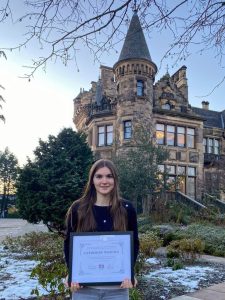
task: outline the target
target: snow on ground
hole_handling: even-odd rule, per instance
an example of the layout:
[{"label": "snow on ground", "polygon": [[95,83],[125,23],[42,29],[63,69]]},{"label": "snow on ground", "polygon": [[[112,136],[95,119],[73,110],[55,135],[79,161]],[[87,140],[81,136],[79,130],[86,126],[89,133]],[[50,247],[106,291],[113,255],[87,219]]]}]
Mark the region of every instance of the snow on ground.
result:
[{"label": "snow on ground", "polygon": [[2,245],[0,248],[0,300],[14,300],[22,298],[27,298],[31,296],[31,291],[37,286],[44,295],[45,291],[38,285],[38,280],[30,278],[30,274],[32,269],[38,263],[32,260],[20,259],[18,256],[18,259],[14,258],[5,250],[4,251]]},{"label": "snow on ground", "polygon": [[[32,268],[38,263],[34,261],[22,259],[20,253],[15,257],[5,250],[0,245],[0,300],[18,300],[22,298],[25,299],[31,297],[31,292],[37,285],[41,293],[45,294],[45,292],[38,284],[37,280],[29,278]],[[190,292],[196,290],[198,287],[200,280],[207,280],[207,275],[213,272],[215,273],[216,271],[213,267],[201,266],[189,266],[179,270],[173,271],[172,268],[160,266],[160,260],[153,258],[149,258],[148,262],[153,265],[159,265],[159,269],[152,271],[146,275],[146,278],[151,279],[157,279],[157,278],[165,283],[165,288],[169,290],[174,284],[181,285],[185,287],[185,292]]]},{"label": "snow on ground", "polygon": [[157,278],[163,281],[164,281],[167,286],[167,287],[171,286],[175,283],[181,285],[185,287],[185,292],[192,292],[196,290],[198,288],[200,281],[205,280],[207,280],[208,274],[211,272],[215,272],[215,271],[212,267],[194,266],[190,266],[183,269],[181,269],[173,271],[172,268],[168,267],[163,267],[158,270],[150,272],[146,277],[150,279],[152,278],[156,279]]}]

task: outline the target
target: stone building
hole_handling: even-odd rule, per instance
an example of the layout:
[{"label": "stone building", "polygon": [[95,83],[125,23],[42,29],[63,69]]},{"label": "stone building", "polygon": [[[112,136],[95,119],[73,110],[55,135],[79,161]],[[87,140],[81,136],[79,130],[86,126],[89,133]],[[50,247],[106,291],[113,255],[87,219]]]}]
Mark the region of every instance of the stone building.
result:
[{"label": "stone building", "polygon": [[155,75],[158,68],[151,58],[137,13],[134,13],[118,60],[113,67],[101,66],[101,75],[97,83],[93,81],[89,91],[81,90],[79,94],[74,100],[74,123],[77,129],[85,131],[88,136],[88,142],[94,152],[97,156],[110,158],[116,146],[116,151],[126,148],[130,143],[136,125],[140,124],[148,130],[150,135],[159,145],[163,145],[168,148],[170,155],[169,159],[163,164],[158,167],[163,171],[166,167],[170,180],[179,176],[180,190],[185,194],[195,199],[201,199],[203,191],[224,198],[224,180],[225,123],[225,111],[217,112],[209,109],[209,102],[202,101],[202,108],[193,107],[189,104],[187,79],[185,66],[183,66],[172,75],[167,72],[161,79],[155,82]]}]

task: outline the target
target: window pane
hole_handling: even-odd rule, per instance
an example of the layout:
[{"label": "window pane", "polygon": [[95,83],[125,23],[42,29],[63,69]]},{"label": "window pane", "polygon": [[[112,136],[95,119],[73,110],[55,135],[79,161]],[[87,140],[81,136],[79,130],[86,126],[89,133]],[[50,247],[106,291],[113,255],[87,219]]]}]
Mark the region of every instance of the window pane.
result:
[{"label": "window pane", "polygon": [[186,167],[184,166],[178,166],[177,170],[177,174],[180,175],[185,175],[186,173]]},{"label": "window pane", "polygon": [[106,145],[111,145],[113,142],[113,126],[111,125],[107,125],[106,128],[107,133],[106,140]]},{"label": "window pane", "polygon": [[131,138],[132,130],[131,125],[131,121],[124,121],[124,137],[125,139],[129,139]]},{"label": "window pane", "polygon": [[213,139],[209,138],[208,141],[208,153],[213,153]]},{"label": "window pane", "polygon": [[177,146],[181,147],[185,147],[185,138],[184,134],[178,134],[177,137]]},{"label": "window pane", "polygon": [[100,133],[104,133],[104,126],[99,126],[98,129],[99,134]]},{"label": "window pane", "polygon": [[187,128],[187,147],[192,148],[196,147],[195,146],[195,130],[192,128]]},{"label": "window pane", "polygon": [[195,183],[196,181],[194,177],[188,177],[187,180],[187,195],[193,198],[197,197],[196,196],[195,189],[196,183]]},{"label": "window pane", "polygon": [[105,143],[104,138],[104,132],[103,134],[99,134],[98,137],[98,146],[104,146]]},{"label": "window pane", "polygon": [[164,131],[164,124],[156,124],[156,129],[162,131]]},{"label": "window pane", "polygon": [[162,109],[170,110],[171,108],[170,104],[168,103],[162,105]]},{"label": "window pane", "polygon": [[196,176],[196,168],[194,167],[188,167],[188,176]]},{"label": "window pane", "polygon": [[175,166],[169,165],[167,165],[167,172],[170,174],[175,174]]},{"label": "window pane", "polygon": [[113,141],[113,133],[111,132],[109,133],[107,133],[107,145],[112,145]]},{"label": "window pane", "polygon": [[144,92],[143,93],[144,87],[144,85],[142,80],[138,80],[137,83],[137,96],[143,96]]},{"label": "window pane", "polygon": [[163,145],[164,143],[164,132],[162,131],[158,131],[157,130],[156,135],[157,144]]},{"label": "window pane", "polygon": [[165,169],[165,165],[160,165],[162,164],[158,165],[158,168],[160,172],[164,173]]},{"label": "window pane", "polygon": [[113,130],[113,126],[111,125],[107,125],[106,128],[107,128],[107,132],[112,132]]},{"label": "window pane", "polygon": [[175,134],[173,133],[167,133],[167,145],[172,146],[176,145],[175,144]]},{"label": "window pane", "polygon": [[194,136],[190,135],[187,135],[187,147],[192,148],[194,148],[195,145],[194,140]]},{"label": "window pane", "polygon": [[185,132],[185,128],[183,127],[177,127],[177,132],[179,133],[183,133],[184,135]]},{"label": "window pane", "polygon": [[99,126],[98,129],[98,146],[104,146],[105,142],[105,127],[103,126]]},{"label": "window pane", "polygon": [[214,142],[214,154],[219,154],[219,141],[215,139]]},{"label": "window pane", "polygon": [[167,125],[167,145],[174,146],[175,144],[175,126],[173,126]]},{"label": "window pane", "polygon": [[167,125],[167,132],[171,132],[174,133],[175,131],[175,126]]},{"label": "window pane", "polygon": [[195,130],[192,128],[187,128],[187,134],[190,135],[194,135],[195,134]]}]

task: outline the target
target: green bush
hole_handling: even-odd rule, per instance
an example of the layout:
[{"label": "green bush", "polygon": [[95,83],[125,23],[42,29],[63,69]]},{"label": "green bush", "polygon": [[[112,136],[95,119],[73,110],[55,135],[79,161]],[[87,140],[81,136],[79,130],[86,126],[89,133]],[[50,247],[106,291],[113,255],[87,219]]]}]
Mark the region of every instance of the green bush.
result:
[{"label": "green bush", "polygon": [[176,257],[176,256],[180,258],[184,261],[188,261],[188,260],[193,262],[194,261],[203,253],[205,245],[204,244],[200,239],[183,239],[179,240],[176,240],[171,242],[167,248],[169,258],[170,257]]},{"label": "green bush", "polygon": [[149,231],[147,232],[142,234],[141,233],[139,238],[140,242],[140,252],[146,257],[152,257],[154,254],[157,248],[161,247],[163,242],[162,239],[160,239],[156,233],[151,231]]},{"label": "green bush", "polygon": [[[46,291],[51,298],[49,299],[59,300],[64,299],[68,294],[68,289],[64,286],[63,281],[67,274],[67,269],[63,257],[63,238],[55,233],[40,233],[32,232],[16,238],[11,238],[9,237],[5,239],[4,244],[11,252],[19,252],[23,253],[25,258],[31,258],[39,262],[34,268],[31,273],[31,278],[37,278],[39,283]],[[39,291],[36,287],[32,292],[32,294],[38,296],[41,300],[42,298]]]},{"label": "green bush", "polygon": [[176,231],[175,236],[176,239],[189,238],[193,238],[202,240],[205,244],[205,246],[204,253],[212,255],[217,255],[225,257],[225,233],[224,226],[217,226],[210,224],[193,224],[188,226],[185,230],[180,230]]},{"label": "green bush", "polygon": [[138,220],[138,227],[139,233],[145,233],[146,231],[150,231],[152,227],[152,222],[150,218],[151,217],[139,217]]}]

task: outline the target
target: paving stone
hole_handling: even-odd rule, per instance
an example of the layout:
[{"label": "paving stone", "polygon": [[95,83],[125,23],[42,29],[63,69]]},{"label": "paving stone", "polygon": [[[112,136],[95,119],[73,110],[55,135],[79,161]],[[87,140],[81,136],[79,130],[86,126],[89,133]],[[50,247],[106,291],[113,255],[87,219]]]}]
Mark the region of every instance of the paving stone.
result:
[{"label": "paving stone", "polygon": [[198,298],[196,299],[207,300],[225,300],[225,293],[221,292],[216,292],[218,291],[211,290],[207,288],[208,289],[204,289],[192,294],[191,295],[191,296],[196,297]]},{"label": "paving stone", "polygon": [[195,298],[190,296],[189,296],[184,295],[180,296],[170,299],[171,300],[199,300],[199,298]]},{"label": "paving stone", "polygon": [[225,283],[219,283],[221,284],[217,284],[209,287],[207,289],[214,291],[221,292],[219,293],[224,293],[225,295]]},{"label": "paving stone", "polygon": [[25,220],[19,219],[14,219],[0,218],[0,242],[4,240],[6,236],[16,237],[33,231],[38,232],[42,231],[46,232],[49,230],[48,229],[43,223],[37,224],[33,224],[29,223]]}]

